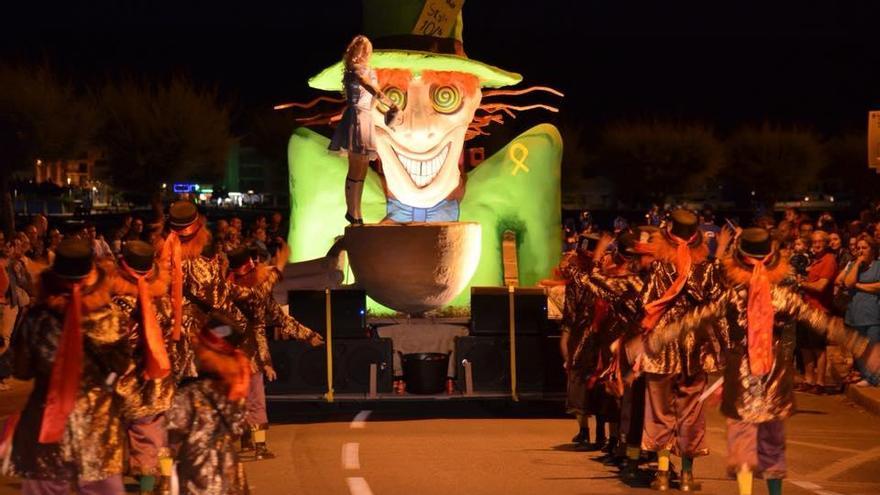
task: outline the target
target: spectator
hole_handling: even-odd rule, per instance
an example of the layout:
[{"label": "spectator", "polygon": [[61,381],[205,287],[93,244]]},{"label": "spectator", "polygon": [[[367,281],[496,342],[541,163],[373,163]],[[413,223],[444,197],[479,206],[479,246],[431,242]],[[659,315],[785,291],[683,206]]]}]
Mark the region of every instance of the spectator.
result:
[{"label": "spectator", "polygon": [[143,240],[144,234],[144,221],[140,218],[134,218],[131,223],[131,226],[127,234],[124,239],[125,241],[138,240]]},{"label": "spectator", "polygon": [[113,257],[113,252],[108,243],[104,240],[103,236],[97,233],[96,226],[92,223],[87,223],[85,227],[86,239],[91,242],[94,255],[96,259],[99,259],[109,257]]},{"label": "spectator", "polygon": [[271,256],[267,246],[267,237],[265,229],[261,227],[257,227],[254,231],[251,241],[251,245],[255,248],[261,262],[268,260]]},{"label": "spectator", "polygon": [[[812,254],[812,261],[808,267],[806,277],[800,276],[799,280],[805,302],[827,314],[831,311],[833,295],[833,286],[837,273],[837,265],[833,254],[828,251],[828,234],[822,231],[817,231],[812,234],[810,249]],[[823,395],[828,392],[825,381],[827,370],[827,342],[826,337],[799,325],[798,329],[797,344],[800,348],[804,364],[804,381],[799,388],[804,391],[808,391]]]},{"label": "spectator", "polygon": [[5,383],[10,374],[8,363],[8,357],[4,355],[10,346],[12,332],[20,309],[12,303],[14,299],[15,287],[13,283],[14,275],[11,271],[9,253],[5,243],[0,243],[0,340],[0,375],[0,391],[10,390],[9,385]]},{"label": "spectator", "polygon": [[719,226],[715,224],[715,219],[714,214],[711,209],[705,208],[700,215],[700,229],[708,246],[710,259],[716,257],[717,241],[717,237],[721,230]]},{"label": "spectator", "polygon": [[62,239],[62,235],[57,228],[53,228],[48,231],[47,238],[47,244],[46,251],[47,259],[50,266],[54,261],[55,255],[55,251],[57,247],[60,243]]},{"label": "spectator", "polygon": [[848,250],[843,247],[842,239],[839,233],[835,232],[828,233],[829,251],[834,255],[836,262],[837,260],[838,267],[842,267],[846,265],[849,260],[848,257]]},{"label": "spectator", "polygon": [[798,233],[800,237],[811,238],[812,234],[815,229],[813,223],[808,219],[803,219],[798,226]]},{"label": "spectator", "polygon": [[827,211],[822,213],[816,223],[816,229],[824,231],[829,233],[836,232],[837,228],[836,222],[830,212]]},{"label": "spectator", "polygon": [[29,248],[25,254],[29,259],[36,261],[43,259],[44,253],[44,245],[37,226],[33,224],[25,226],[23,233],[27,236]]},{"label": "spectator", "polygon": [[242,232],[243,224],[241,218],[237,217],[232,217],[232,218],[229,223],[230,227],[234,228],[238,234]]},{"label": "spectator", "polygon": [[[845,319],[846,323],[856,329],[873,343],[880,340],[880,261],[878,261],[878,246],[870,236],[862,235],[857,241],[858,257],[848,265],[838,278],[846,290],[850,291],[852,298],[846,310]],[[878,385],[877,379],[863,369],[859,369],[860,375],[858,380],[853,376],[856,385],[861,387]]]},{"label": "spectator", "polygon": [[806,276],[808,267],[810,263],[809,248],[809,240],[799,237],[794,240],[791,250],[792,252],[790,259],[790,263],[794,270],[796,275]]}]

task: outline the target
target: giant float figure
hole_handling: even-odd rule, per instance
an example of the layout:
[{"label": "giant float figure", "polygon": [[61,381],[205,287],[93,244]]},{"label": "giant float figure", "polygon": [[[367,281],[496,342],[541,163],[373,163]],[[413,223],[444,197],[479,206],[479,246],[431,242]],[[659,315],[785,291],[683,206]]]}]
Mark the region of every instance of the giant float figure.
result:
[{"label": "giant float figure", "polygon": [[[412,314],[449,305],[462,306],[469,303],[469,286],[503,286],[501,244],[504,231],[516,232],[520,285],[534,285],[557,265],[561,249],[560,186],[561,137],[555,127],[546,123],[528,130],[466,174],[462,158],[465,141],[483,133],[492,123],[503,123],[503,115],[534,108],[555,109],[544,105],[516,106],[494,100],[500,96],[516,97],[533,91],[558,92],[538,87],[519,90],[484,90],[519,84],[523,77],[466,57],[463,49],[461,0],[364,0],[364,31],[375,47],[370,65],[377,71],[380,88],[401,108],[397,123],[388,128],[380,111],[374,111],[376,147],[381,161],[377,171],[371,170],[367,176],[362,205],[366,226],[345,227],[343,185],[347,168],[344,158],[327,152],[328,139],[304,126],[295,130],[288,147],[292,212],[289,238],[295,262],[324,257],[342,232],[354,275],[370,297],[389,308]],[[340,61],[309,80],[311,88],[341,92],[342,66]],[[332,122],[337,115],[333,111],[300,119],[305,125]],[[280,105],[314,108],[310,105]]]}]

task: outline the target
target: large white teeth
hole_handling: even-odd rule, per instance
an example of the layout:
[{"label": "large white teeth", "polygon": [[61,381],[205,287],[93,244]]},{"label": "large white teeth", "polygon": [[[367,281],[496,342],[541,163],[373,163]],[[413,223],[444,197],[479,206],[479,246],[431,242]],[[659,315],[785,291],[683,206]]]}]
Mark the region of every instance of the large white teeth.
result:
[{"label": "large white teeth", "polygon": [[395,153],[400,162],[404,167],[417,187],[422,187],[430,183],[437,175],[445,162],[450,149],[451,143],[448,143],[432,158],[425,160],[414,159],[406,156],[395,150]]}]

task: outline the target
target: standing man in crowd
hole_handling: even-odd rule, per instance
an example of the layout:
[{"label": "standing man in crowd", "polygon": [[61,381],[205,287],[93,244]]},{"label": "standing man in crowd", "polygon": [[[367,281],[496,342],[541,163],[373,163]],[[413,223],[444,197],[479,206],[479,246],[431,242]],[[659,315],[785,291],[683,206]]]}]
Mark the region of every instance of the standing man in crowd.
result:
[{"label": "standing man in crowd", "polygon": [[[814,231],[811,236],[811,245],[812,261],[808,268],[806,277],[799,278],[804,300],[814,308],[825,313],[830,313],[833,296],[833,284],[837,274],[838,267],[834,256],[828,249],[828,234],[823,231]],[[804,381],[800,389],[822,394],[829,392],[826,386],[827,362],[827,342],[824,335],[812,332],[803,325],[798,325],[798,342],[804,362]]]}]

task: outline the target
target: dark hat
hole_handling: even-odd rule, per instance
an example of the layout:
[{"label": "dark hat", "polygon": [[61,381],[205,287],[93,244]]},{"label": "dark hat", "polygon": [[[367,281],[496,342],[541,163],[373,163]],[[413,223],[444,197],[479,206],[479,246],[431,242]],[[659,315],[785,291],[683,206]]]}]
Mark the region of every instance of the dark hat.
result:
[{"label": "dark hat", "polygon": [[738,241],[737,250],[743,255],[756,258],[763,258],[772,252],[772,242],[770,234],[766,229],[756,227],[744,229],[740,235]]},{"label": "dark hat", "polygon": [[61,278],[68,279],[81,279],[86,277],[92,270],[94,257],[91,244],[88,240],[80,239],[65,239],[60,242],[55,252],[55,258],[51,268],[51,271]]},{"label": "dark hat", "polygon": [[639,254],[636,247],[640,240],[640,234],[631,229],[626,229],[617,234],[616,240],[617,248],[618,253],[626,257],[637,254]]},{"label": "dark hat", "polygon": [[246,246],[240,246],[227,253],[227,257],[229,262],[229,270],[236,270],[248,263],[251,258],[251,254],[250,249]]},{"label": "dark hat", "polygon": [[135,240],[125,243],[122,254],[123,260],[127,266],[137,273],[144,274],[150,272],[154,266],[155,262],[155,250],[151,244],[142,241]]},{"label": "dark hat", "polygon": [[733,259],[739,266],[750,269],[753,263],[747,262],[745,258],[749,258],[763,260],[763,264],[768,268],[772,268],[776,267],[782,258],[779,250],[775,250],[773,246],[773,240],[769,231],[763,228],[756,227],[744,229],[737,239],[737,244],[736,248],[733,252]]},{"label": "dark hat", "polygon": [[192,202],[186,201],[176,201],[170,206],[169,213],[169,224],[172,229],[177,230],[183,229],[191,225],[197,221],[199,217],[198,211],[196,207]]},{"label": "dark hat", "polygon": [[677,209],[671,213],[670,217],[671,223],[669,230],[671,234],[683,240],[687,240],[694,236],[698,230],[698,218],[691,212],[684,209]]}]

